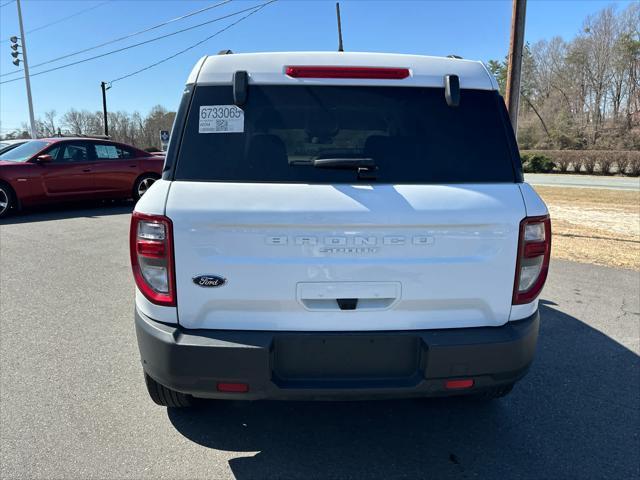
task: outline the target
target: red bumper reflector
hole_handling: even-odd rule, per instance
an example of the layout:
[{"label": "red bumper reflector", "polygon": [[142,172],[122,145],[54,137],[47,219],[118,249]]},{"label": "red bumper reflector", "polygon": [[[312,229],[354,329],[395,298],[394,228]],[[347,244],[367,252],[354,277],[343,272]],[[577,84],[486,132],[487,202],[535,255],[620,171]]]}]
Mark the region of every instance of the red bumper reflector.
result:
[{"label": "red bumper reflector", "polygon": [[410,75],[409,69],[405,68],[371,67],[351,67],[329,66],[287,66],[285,71],[287,76],[295,78],[338,78],[361,79],[383,79],[398,80],[406,78]]},{"label": "red bumper reflector", "polygon": [[217,390],[220,392],[243,393],[249,392],[249,385],[245,383],[231,383],[219,382],[217,385]]},{"label": "red bumper reflector", "polygon": [[464,389],[473,387],[474,383],[474,379],[457,379],[453,380],[445,380],[445,389]]}]

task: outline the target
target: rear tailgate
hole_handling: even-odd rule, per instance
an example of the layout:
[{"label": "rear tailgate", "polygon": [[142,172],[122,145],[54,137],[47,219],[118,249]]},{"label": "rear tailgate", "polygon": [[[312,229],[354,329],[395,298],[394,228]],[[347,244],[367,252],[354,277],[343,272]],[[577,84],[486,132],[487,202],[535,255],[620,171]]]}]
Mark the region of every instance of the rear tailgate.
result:
[{"label": "rear tailgate", "polygon": [[[509,317],[514,279],[519,222],[526,214],[519,187],[516,183],[448,185],[325,185],[237,183],[173,181],[168,197],[165,214],[173,220],[174,230],[178,318],[185,328],[300,331],[401,330],[503,325]],[[223,286],[201,287],[192,280],[199,275],[215,275],[227,279]]]}]

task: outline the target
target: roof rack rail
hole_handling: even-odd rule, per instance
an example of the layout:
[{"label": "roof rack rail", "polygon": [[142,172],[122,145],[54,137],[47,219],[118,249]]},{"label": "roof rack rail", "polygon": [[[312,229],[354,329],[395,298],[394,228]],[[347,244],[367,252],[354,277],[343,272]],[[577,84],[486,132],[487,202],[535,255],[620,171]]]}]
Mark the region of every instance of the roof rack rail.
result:
[{"label": "roof rack rail", "polygon": [[233,54],[233,51],[228,49],[223,49],[218,52],[218,55],[226,55]]},{"label": "roof rack rail", "polygon": [[111,136],[107,135],[103,135],[95,134],[97,135],[81,134],[68,134],[58,133],[54,135],[53,134],[51,138],[84,138],[107,139],[111,139]]},{"label": "roof rack rail", "polygon": [[446,56],[448,57],[446,58],[459,59],[463,59],[463,57],[455,54],[451,54]]}]

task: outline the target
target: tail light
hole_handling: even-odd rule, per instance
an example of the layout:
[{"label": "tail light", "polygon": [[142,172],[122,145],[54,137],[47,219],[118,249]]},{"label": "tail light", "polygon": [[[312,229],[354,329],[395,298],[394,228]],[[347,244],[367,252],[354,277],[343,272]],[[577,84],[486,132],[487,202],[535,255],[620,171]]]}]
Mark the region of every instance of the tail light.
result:
[{"label": "tail light", "polygon": [[512,304],[523,304],[532,302],[540,293],[546,280],[549,265],[551,245],[551,224],[549,215],[537,217],[527,217],[520,222],[518,253]]},{"label": "tail light", "polygon": [[172,223],[167,217],[156,215],[149,215],[133,212],[130,230],[130,254],[134,278],[138,288],[147,299],[155,304],[169,306],[176,306],[175,287],[175,276],[173,256],[172,233]]},{"label": "tail light", "polygon": [[286,75],[293,78],[333,78],[356,79],[376,79],[399,80],[409,77],[410,73],[408,68],[369,67],[351,67],[329,66],[287,66],[285,70]]}]

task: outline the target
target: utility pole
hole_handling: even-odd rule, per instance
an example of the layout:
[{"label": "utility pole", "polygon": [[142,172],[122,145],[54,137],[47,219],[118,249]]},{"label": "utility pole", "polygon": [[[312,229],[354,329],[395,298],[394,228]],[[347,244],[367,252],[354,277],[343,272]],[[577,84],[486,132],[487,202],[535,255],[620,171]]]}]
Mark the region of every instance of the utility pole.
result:
[{"label": "utility pole", "polygon": [[344,51],[343,44],[342,33],[341,24],[340,5],[338,1],[336,4],[337,23],[338,27],[339,44],[338,49],[339,53]]},{"label": "utility pole", "polygon": [[519,105],[524,39],[526,7],[526,0],[513,0],[512,15],[511,32],[507,74],[506,95],[505,100],[514,132],[517,134],[517,125]]},{"label": "utility pole", "polygon": [[37,134],[35,126],[35,121],[32,98],[27,54],[26,40],[22,17],[20,0],[16,0],[19,25],[22,45],[22,53],[24,65],[25,78],[27,95],[29,112],[31,136],[33,139],[37,138]]},{"label": "utility pole", "polygon": [[101,82],[102,98],[103,105],[104,127],[104,134],[105,136],[109,136],[108,129],[108,118],[107,111],[106,94],[106,90],[107,90],[112,87],[107,87],[107,83],[103,81]]}]

